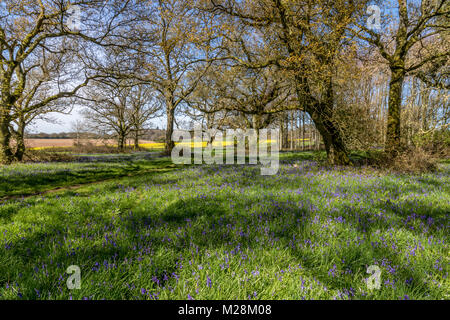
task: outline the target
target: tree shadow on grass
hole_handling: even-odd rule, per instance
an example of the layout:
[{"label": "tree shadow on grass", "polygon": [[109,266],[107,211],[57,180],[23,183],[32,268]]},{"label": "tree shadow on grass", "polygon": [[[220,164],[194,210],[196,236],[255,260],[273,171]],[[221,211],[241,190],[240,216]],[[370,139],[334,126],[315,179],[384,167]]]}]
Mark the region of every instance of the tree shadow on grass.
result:
[{"label": "tree shadow on grass", "polygon": [[91,166],[77,168],[75,163],[75,168],[64,169],[52,168],[51,164],[45,169],[32,171],[28,174],[24,174],[22,170],[17,170],[12,174],[8,174],[1,177],[0,186],[0,201],[9,197],[28,196],[48,191],[57,188],[61,188],[105,181],[109,179],[118,178],[137,175],[141,173],[144,174],[151,170],[174,168],[170,159],[156,159],[144,162],[135,161],[131,161],[124,165],[121,163],[116,167],[106,162],[100,162],[96,163]]},{"label": "tree shadow on grass", "polygon": [[[42,230],[26,235],[10,244],[10,248],[0,247],[0,252],[3,257],[9,257],[16,263],[15,270],[7,265],[2,266],[3,282],[15,276],[18,267],[29,268],[23,271],[23,277],[32,277],[32,267],[42,262],[46,255],[51,254],[52,259],[60,264],[61,268],[54,268],[61,273],[69,264],[79,264],[90,272],[97,272],[96,263],[119,261],[126,259],[154,259],[148,268],[149,275],[159,279],[176,271],[176,264],[181,254],[187,256],[193,245],[201,249],[233,248],[267,250],[255,241],[255,237],[262,237],[288,249],[287,253],[305,268],[307,272],[319,280],[330,289],[342,289],[342,281],[328,274],[317,261],[308,256],[308,251],[289,244],[296,236],[299,244],[313,236],[308,233],[312,227],[313,214],[310,207],[306,206],[299,210],[295,203],[279,201],[276,196],[270,196],[265,199],[265,205],[252,212],[238,212],[228,206],[227,199],[219,196],[206,196],[202,198],[180,199],[163,208],[143,208],[128,212],[119,212],[113,223],[110,216],[105,215],[101,212],[85,213],[92,218],[93,228],[88,231],[83,223],[76,225],[72,224],[80,217],[62,215],[44,226]],[[354,273],[364,271],[366,266],[376,260],[388,256],[392,265],[403,265],[400,256],[391,248],[373,247],[366,243],[360,246],[356,244],[339,254],[331,248],[327,251],[336,258],[351,259],[347,263]],[[393,226],[384,220],[357,220],[357,213],[361,218],[361,212],[348,213],[347,220],[353,222],[351,228],[358,237],[363,238],[375,228],[386,231]],[[66,241],[69,237],[75,243],[82,240],[87,231],[92,237],[93,245],[84,246],[82,250],[68,251]],[[402,279],[412,277],[416,282],[419,274],[408,269],[402,269]],[[339,211],[320,212],[321,216],[338,217]],[[242,207],[254,203],[259,199],[249,197],[243,202]],[[30,299],[33,295],[31,288],[25,297]],[[420,287],[424,295],[430,288]],[[71,237],[67,231],[68,226],[72,229]],[[160,280],[160,286],[165,285],[166,280]],[[54,245],[58,243],[66,244],[61,246]],[[105,271],[99,267],[101,273]]]}]

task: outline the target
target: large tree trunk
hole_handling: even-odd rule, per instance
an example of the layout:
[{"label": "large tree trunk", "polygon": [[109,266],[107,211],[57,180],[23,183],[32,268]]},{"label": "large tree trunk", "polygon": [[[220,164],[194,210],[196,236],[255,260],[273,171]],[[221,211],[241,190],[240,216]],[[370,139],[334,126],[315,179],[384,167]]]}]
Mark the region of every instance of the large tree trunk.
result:
[{"label": "large tree trunk", "polygon": [[323,138],[327,155],[328,162],[332,165],[347,165],[351,164],[345,144],[340,131],[337,126],[332,119],[332,115],[324,112],[328,109],[319,106],[321,113],[314,109],[307,108],[307,111],[311,117],[317,129]]},{"label": "large tree trunk", "polygon": [[297,76],[297,95],[304,109],[309,115],[323,139],[329,164],[334,165],[350,165],[351,163],[341,132],[333,119],[334,93],[332,80],[330,77],[326,85],[326,91],[322,102],[317,101],[311,94],[307,80],[304,76]]},{"label": "large tree trunk", "polygon": [[24,139],[25,127],[25,122],[21,120],[18,125],[18,129],[15,133],[16,146],[16,150],[14,156],[15,157],[17,161],[22,161],[26,150]]},{"label": "large tree trunk", "polygon": [[4,117],[0,116],[0,164],[9,164],[13,161],[13,156],[10,145],[11,134],[9,128],[9,120]]},{"label": "large tree trunk", "polygon": [[136,136],[134,138],[134,148],[135,150],[139,150],[139,138],[140,137]]},{"label": "large tree trunk", "polygon": [[305,137],[306,133],[305,122],[305,114],[306,113],[302,112],[302,151],[306,150],[305,149]]},{"label": "large tree trunk", "polygon": [[288,137],[288,121],[286,112],[284,113],[283,113],[281,118],[280,121],[280,126],[281,144],[281,149],[288,149],[289,140]]},{"label": "large tree trunk", "polygon": [[173,149],[175,145],[173,141],[172,140],[172,136],[174,128],[174,120],[175,108],[171,105],[173,104],[168,104],[167,107],[167,123],[165,143],[165,151],[166,155],[171,155],[172,149]]},{"label": "large tree trunk", "polygon": [[259,144],[260,131],[264,126],[265,125],[261,123],[261,116],[256,114],[255,114],[253,115],[252,116],[252,126],[255,131],[257,143],[258,146]]},{"label": "large tree trunk", "polygon": [[136,129],[134,137],[134,148],[135,150],[139,150],[139,130]]},{"label": "large tree trunk", "polygon": [[120,135],[119,133],[118,142],[118,146],[119,152],[123,152],[125,147],[125,134],[121,133]]},{"label": "large tree trunk", "polygon": [[401,109],[402,97],[403,84],[405,75],[403,70],[399,69],[391,68],[391,80],[389,86],[389,100],[388,105],[387,128],[386,135],[385,152],[391,156],[395,157],[400,152],[401,144],[401,134],[400,130],[401,126],[400,113]]}]

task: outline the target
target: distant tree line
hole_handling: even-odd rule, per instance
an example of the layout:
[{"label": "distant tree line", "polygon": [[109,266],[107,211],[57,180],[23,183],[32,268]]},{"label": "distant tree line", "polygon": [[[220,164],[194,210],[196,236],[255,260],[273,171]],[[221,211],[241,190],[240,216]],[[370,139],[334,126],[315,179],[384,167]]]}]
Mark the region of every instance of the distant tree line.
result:
[{"label": "distant tree line", "polygon": [[[125,1],[35,0],[1,2],[0,8],[0,163],[8,164],[23,157],[26,127],[38,119],[50,120],[53,112],[68,113],[76,106],[81,106],[86,130],[99,136],[117,138],[119,149],[123,149],[125,139],[133,138],[136,147],[155,117],[165,116],[165,153],[170,154],[174,146],[172,132],[189,118],[206,129],[251,128],[257,131],[264,128],[280,128],[282,148],[325,148],[329,164],[350,165],[349,150],[381,149],[393,159],[410,146],[449,143],[450,2],[443,0],[406,1],[296,0],[129,0]],[[383,11],[379,17],[368,8],[377,4]],[[369,21],[379,19],[375,29]]]},{"label": "distant tree line", "polygon": [[[25,133],[25,139],[101,139],[105,137],[98,134],[99,133],[91,132],[86,132],[82,131],[80,132],[71,132],[49,133],[42,133],[44,132],[36,133]],[[165,130],[155,129],[146,129],[142,131],[141,139],[143,140],[159,142],[164,142]]]}]

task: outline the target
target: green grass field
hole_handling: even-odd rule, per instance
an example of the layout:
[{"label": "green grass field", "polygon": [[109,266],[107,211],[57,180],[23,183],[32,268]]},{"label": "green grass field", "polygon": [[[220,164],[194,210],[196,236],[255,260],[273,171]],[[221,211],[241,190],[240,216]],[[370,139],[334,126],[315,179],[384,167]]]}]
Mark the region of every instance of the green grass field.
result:
[{"label": "green grass field", "polygon": [[126,176],[146,173],[148,171],[153,172],[157,169],[162,170],[167,167],[174,167],[169,159],[157,161],[117,161],[78,163],[61,163],[17,164],[6,166],[0,166],[0,199],[9,197],[26,196],[59,188],[69,187],[74,185],[92,183],[109,179],[115,179]]},{"label": "green grass field", "polygon": [[[317,156],[311,153],[283,154],[279,174],[272,176],[261,176],[257,166],[173,166],[168,158],[141,161],[22,165],[0,167],[0,266],[0,299],[450,299],[449,267],[450,163],[442,164],[438,172],[424,175],[399,175],[382,173],[370,168],[326,168],[313,161]],[[75,264],[81,268],[81,290],[68,290],[66,268]],[[369,265],[377,265],[381,270],[381,288],[369,290],[366,283]],[[53,190],[41,195],[32,194]]]}]

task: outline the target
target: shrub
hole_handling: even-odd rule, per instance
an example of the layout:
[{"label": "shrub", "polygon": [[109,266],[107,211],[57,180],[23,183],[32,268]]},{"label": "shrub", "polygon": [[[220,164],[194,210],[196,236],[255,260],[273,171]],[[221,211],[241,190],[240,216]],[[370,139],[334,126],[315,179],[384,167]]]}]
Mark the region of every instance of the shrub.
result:
[{"label": "shrub", "polygon": [[75,159],[70,153],[66,152],[58,152],[43,150],[39,150],[27,149],[24,155],[23,162],[70,162],[75,160]]},{"label": "shrub", "polygon": [[437,169],[438,157],[430,151],[420,147],[413,147],[405,149],[394,157],[392,157],[383,152],[377,151],[368,152],[364,164],[375,167],[379,169],[402,173],[420,173],[433,172]]},{"label": "shrub", "polygon": [[442,158],[446,158],[450,157],[450,130],[447,128],[443,128],[445,129],[431,131],[416,135],[413,139],[415,145],[438,157]]},{"label": "shrub", "polygon": [[[71,149],[72,152],[82,154],[114,154],[119,153],[119,151],[117,147],[113,145],[104,144],[102,145],[96,145],[90,141],[78,142],[78,144],[75,140],[74,145]],[[128,153],[132,151],[133,151],[133,147],[126,146],[123,152]]]}]

